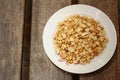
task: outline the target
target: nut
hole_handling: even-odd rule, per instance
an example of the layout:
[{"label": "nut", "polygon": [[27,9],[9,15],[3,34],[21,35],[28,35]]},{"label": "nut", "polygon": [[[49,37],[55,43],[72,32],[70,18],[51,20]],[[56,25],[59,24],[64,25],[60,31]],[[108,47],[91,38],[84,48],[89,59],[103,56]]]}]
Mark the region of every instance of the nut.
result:
[{"label": "nut", "polygon": [[106,46],[107,42],[109,41],[107,37],[106,38],[106,33],[103,26],[100,25],[100,22],[96,21],[92,18],[88,16],[81,16],[77,14],[74,14],[67,18],[63,21],[59,23],[58,23],[56,32],[55,32],[53,36],[54,36],[53,39],[55,41],[53,41],[55,45],[55,49],[58,54],[62,59],[66,60],[67,63],[74,64],[85,64],[90,62],[92,58],[93,59],[96,55],[97,56],[102,53],[102,52]]}]

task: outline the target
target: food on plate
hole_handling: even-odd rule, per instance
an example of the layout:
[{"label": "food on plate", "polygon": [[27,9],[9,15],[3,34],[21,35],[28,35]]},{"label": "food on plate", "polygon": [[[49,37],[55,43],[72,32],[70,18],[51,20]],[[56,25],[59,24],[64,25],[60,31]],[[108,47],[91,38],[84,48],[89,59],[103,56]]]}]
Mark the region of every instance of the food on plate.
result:
[{"label": "food on plate", "polygon": [[67,62],[71,64],[84,64],[88,63],[96,56],[97,56],[102,53],[102,52],[105,48],[107,44],[108,40],[107,36],[106,38],[106,33],[104,28],[98,21],[94,20],[94,18],[86,16],[82,16],[78,14],[74,14],[68,17],[64,20],[58,23],[56,30],[53,37],[56,53],[63,59]]}]

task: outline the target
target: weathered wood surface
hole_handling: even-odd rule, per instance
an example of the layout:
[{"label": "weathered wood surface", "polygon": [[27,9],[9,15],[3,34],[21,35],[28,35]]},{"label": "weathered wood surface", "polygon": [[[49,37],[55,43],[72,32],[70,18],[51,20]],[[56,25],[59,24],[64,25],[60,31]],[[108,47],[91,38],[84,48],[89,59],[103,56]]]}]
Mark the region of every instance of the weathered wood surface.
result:
[{"label": "weathered wood surface", "polygon": [[31,39],[31,46],[30,63],[30,80],[72,80],[71,76],[72,75],[68,73],[63,71],[55,66],[56,65],[53,65],[51,61],[50,61],[45,53],[44,48],[43,50],[42,36],[44,27],[47,21],[50,17],[55,12],[59,9],[68,5],[70,5],[70,1],[68,0],[33,0],[33,5],[32,18],[32,22]]},{"label": "weathered wood surface", "polygon": [[24,13],[24,0],[0,0],[0,80],[20,80],[21,74],[21,63],[22,47],[22,35],[23,29]]},{"label": "weathered wood surface", "polygon": [[79,2],[77,3],[81,4],[85,4],[90,5],[96,7],[104,12],[110,17],[114,24],[117,32],[118,42],[117,48],[114,55],[107,65],[104,66],[104,67],[97,71],[86,75],[79,75],[79,80],[120,80],[120,47],[119,32],[119,28],[118,13],[118,9],[117,0],[78,0]]},{"label": "weathered wood surface", "polygon": [[[120,0],[29,0],[0,0],[0,80],[120,80],[120,75],[119,77],[120,71],[120,45],[119,34],[120,14]],[[53,13],[62,8],[72,4],[87,4],[96,7],[104,12],[110,17],[114,24],[117,31],[118,43],[117,48],[113,57],[110,61],[109,63],[99,70],[89,74],[81,75],[71,74],[64,71],[56,67],[48,58],[43,48],[42,39],[43,29],[47,21]],[[32,11],[32,16],[31,13],[31,9]],[[31,17],[32,19],[32,24],[31,21]],[[119,4],[119,8],[118,6],[117,4]],[[30,59],[30,63],[29,65],[29,61]],[[119,15],[118,13],[119,10]],[[119,16],[119,21],[118,19]]]}]

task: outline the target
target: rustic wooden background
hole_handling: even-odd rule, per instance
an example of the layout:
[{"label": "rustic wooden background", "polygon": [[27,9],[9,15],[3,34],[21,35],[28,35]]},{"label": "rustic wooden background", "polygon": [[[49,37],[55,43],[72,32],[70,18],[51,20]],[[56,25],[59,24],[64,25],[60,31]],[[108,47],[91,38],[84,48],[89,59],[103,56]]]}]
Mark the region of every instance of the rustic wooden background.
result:
[{"label": "rustic wooden background", "polygon": [[[119,34],[120,14],[120,0],[0,0],[0,80],[120,80],[120,43]],[[60,9],[64,7],[73,4],[87,4],[96,7],[104,12],[110,17],[114,24],[117,32],[118,41],[117,46],[115,53],[113,57],[109,62],[109,63],[99,70],[96,71],[92,73],[81,75],[68,73],[56,67],[47,57],[43,48],[42,39],[43,29],[47,21],[53,13]]]}]

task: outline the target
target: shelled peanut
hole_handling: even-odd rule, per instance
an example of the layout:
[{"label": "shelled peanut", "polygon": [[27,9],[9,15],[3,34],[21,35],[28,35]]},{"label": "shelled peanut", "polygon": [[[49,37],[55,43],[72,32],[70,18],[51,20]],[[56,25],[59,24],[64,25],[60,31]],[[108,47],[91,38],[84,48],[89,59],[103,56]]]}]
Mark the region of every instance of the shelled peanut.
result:
[{"label": "shelled peanut", "polygon": [[86,64],[87,63],[96,56],[102,53],[102,52],[106,46],[107,42],[108,42],[108,38],[106,37],[106,33],[103,26],[101,26],[99,22],[94,20],[93,18],[86,16],[81,16],[77,14],[74,14],[69,17],[68,17],[63,21],[59,23],[58,23],[56,31],[54,34],[53,41],[54,39],[55,49],[57,54],[67,62],[71,64],[80,64],[78,63],[82,64]]}]

